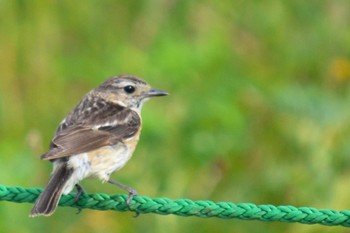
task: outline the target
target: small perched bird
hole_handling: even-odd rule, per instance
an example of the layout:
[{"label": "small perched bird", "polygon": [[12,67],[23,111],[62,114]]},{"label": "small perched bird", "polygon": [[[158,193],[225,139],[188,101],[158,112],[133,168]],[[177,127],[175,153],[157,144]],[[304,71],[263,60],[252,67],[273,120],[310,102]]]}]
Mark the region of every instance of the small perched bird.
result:
[{"label": "small perched bird", "polygon": [[113,172],[122,168],[131,157],[139,139],[142,126],[141,116],[140,113],[143,103],[151,97],[168,95],[168,93],[157,89],[153,89],[144,81],[136,77],[127,75],[113,77],[106,81],[96,88],[89,92],[67,116],[60,124],[51,142],[48,152],[42,155],[41,159],[53,162],[53,171],[50,179],[46,187],[37,200],[29,216],[33,217],[41,215],[48,216],[52,214],[55,210],[62,194],[68,194],[75,186],[78,191],[75,200],[77,201],[83,190],[79,183],[83,179],[89,177],[99,178],[103,182],[108,182],[116,185],[125,190],[129,193],[127,204],[138,193],[133,189],[109,178]]}]

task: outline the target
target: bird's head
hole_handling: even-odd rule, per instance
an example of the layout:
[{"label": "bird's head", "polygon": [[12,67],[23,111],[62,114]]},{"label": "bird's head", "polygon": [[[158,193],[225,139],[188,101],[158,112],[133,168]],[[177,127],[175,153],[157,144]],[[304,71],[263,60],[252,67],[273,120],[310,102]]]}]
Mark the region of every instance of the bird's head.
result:
[{"label": "bird's head", "polygon": [[152,97],[159,96],[165,96],[169,94],[164,91],[152,88],[150,85],[143,80],[131,75],[122,75],[120,76],[115,76],[107,80],[99,86],[96,90],[103,98],[116,103],[124,107],[131,108],[140,111],[143,104],[147,100]]}]

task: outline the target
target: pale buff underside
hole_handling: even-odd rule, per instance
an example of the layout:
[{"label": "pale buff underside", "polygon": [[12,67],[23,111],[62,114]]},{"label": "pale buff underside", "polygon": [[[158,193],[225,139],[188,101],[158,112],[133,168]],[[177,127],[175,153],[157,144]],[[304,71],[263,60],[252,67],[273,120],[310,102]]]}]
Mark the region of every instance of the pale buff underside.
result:
[{"label": "pale buff underside", "polygon": [[[103,182],[107,182],[110,176],[113,172],[118,170],[122,168],[127,162],[131,157],[136,146],[138,139],[133,138],[132,140],[127,140],[123,143],[119,143],[113,146],[105,146],[95,150],[87,153],[83,153],[76,155],[70,156],[67,163],[69,168],[73,168],[73,173],[67,182],[63,190],[63,194],[67,194],[72,191],[75,185],[85,178],[89,177],[98,178]],[[58,164],[63,162],[61,160],[57,160],[53,162],[54,166],[54,171]]]}]

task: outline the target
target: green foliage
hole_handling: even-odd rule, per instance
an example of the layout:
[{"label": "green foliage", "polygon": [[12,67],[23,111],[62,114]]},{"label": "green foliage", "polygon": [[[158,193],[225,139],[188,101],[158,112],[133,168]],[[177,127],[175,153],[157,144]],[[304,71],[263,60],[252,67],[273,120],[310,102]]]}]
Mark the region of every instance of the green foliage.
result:
[{"label": "green foliage", "polygon": [[[137,189],[140,194],[155,197],[206,199],[217,201],[268,203],[277,205],[313,206],[318,208],[349,209],[350,146],[349,142],[350,132],[349,84],[350,76],[350,2],[345,0],[323,1],[140,1],[13,1],[5,0],[0,2],[0,152],[2,159],[0,170],[1,184],[21,186],[44,186],[51,170],[50,164],[39,160],[39,154],[44,153],[58,123],[86,92],[111,75],[125,73],[134,74],[145,79],[154,86],[169,91],[170,96],[153,100],[146,104],[143,112],[144,124],[142,136],[134,157],[125,168],[115,174],[114,178]],[[32,206],[25,204],[0,203],[0,228],[6,232],[39,232],[46,228],[56,232],[293,232],[334,232],[334,228],[277,223],[261,223],[232,220],[181,218],[173,216],[143,215],[135,219],[130,214],[87,210],[76,216],[73,209],[61,208],[50,218],[29,219],[27,215]],[[120,190],[95,180],[83,181],[84,187],[90,192],[120,193]],[[339,227],[338,232],[347,232]]]}]

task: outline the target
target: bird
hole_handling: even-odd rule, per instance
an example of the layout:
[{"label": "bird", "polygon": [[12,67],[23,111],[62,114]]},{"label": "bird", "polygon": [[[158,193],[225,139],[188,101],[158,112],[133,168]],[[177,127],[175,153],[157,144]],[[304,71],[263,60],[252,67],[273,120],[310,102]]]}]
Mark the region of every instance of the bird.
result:
[{"label": "bird", "polygon": [[87,93],[82,99],[68,114],[60,123],[51,141],[48,151],[39,158],[53,162],[53,170],[46,186],[37,199],[29,215],[31,217],[52,215],[56,209],[62,194],[69,194],[75,186],[78,191],[74,199],[77,201],[84,190],[78,182],[89,177],[100,179],[103,183],[107,182],[115,185],[127,191],[129,195],[126,201],[128,205],[133,197],[138,194],[136,190],[110,178],[112,173],[122,168],[132,156],[138,142],[142,127],[141,108],[148,99],[159,96],[167,96],[168,92],[153,88],[145,81],[133,75],[121,75],[111,77],[96,88]]}]

